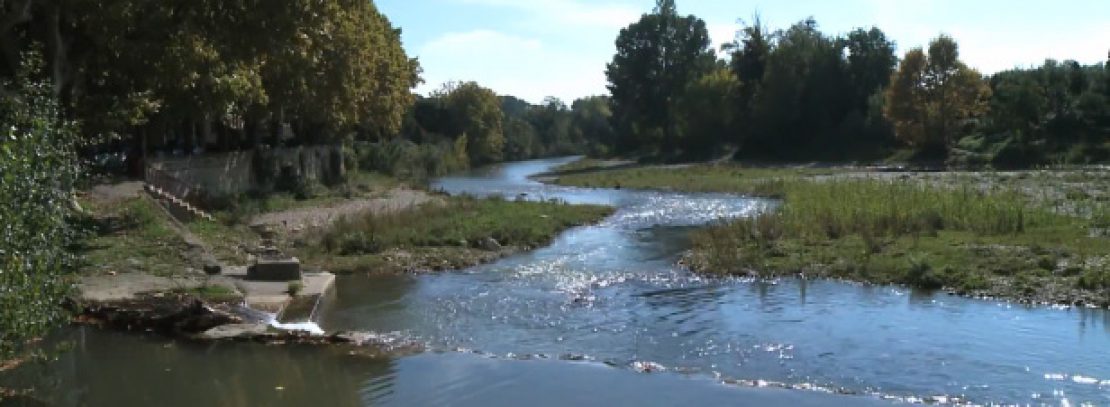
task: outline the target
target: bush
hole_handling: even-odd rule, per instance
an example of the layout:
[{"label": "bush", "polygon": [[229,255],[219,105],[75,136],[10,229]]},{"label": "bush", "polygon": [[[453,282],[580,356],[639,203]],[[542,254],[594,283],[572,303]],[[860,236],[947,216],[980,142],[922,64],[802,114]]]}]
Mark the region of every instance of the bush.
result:
[{"label": "bush", "polygon": [[75,257],[68,249],[78,236],[70,221],[73,201],[73,186],[79,173],[75,152],[76,124],[61,120],[62,113],[50,83],[36,79],[35,73],[40,65],[38,58],[31,55],[15,81],[0,84],[6,92],[0,92],[0,149],[0,219],[0,360],[6,359],[21,351],[26,340],[44,335],[57,323],[66,319],[60,304],[70,288],[64,276],[75,267]]},{"label": "bush", "polygon": [[393,140],[393,141],[378,143],[359,143],[354,146],[354,158],[360,169],[379,172],[403,179],[420,182],[439,176],[466,169],[469,165],[465,150],[465,139],[462,143],[445,141],[416,144],[404,139]]},{"label": "bush", "polygon": [[911,286],[927,289],[940,289],[944,287],[944,277],[934,269],[927,260],[920,258],[911,258],[909,261],[910,264],[903,282]]},{"label": "bush", "polygon": [[1084,271],[1077,281],[1077,285],[1081,288],[1093,290],[1104,289],[1110,289],[1110,272],[1105,268],[1100,270],[1090,269]]}]

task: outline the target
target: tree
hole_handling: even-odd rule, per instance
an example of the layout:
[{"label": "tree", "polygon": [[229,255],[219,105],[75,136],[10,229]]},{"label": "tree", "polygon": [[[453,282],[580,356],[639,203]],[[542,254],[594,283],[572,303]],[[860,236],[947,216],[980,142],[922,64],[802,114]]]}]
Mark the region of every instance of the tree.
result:
[{"label": "tree", "polygon": [[447,84],[436,96],[444,99],[446,108],[450,116],[451,124],[449,136],[456,138],[465,135],[468,141],[467,149],[472,165],[482,165],[502,161],[505,142],[503,127],[503,117],[498,96],[492,90],[483,87],[472,81],[460,84]]},{"label": "tree", "polygon": [[609,154],[614,148],[617,141],[611,124],[612,114],[609,98],[604,96],[595,96],[579,99],[573,102],[571,107],[572,115],[572,130],[576,133],[575,137],[588,143],[587,152],[593,155],[604,156]]},{"label": "tree", "polygon": [[972,120],[985,114],[989,109],[990,90],[978,72],[959,61],[958,46],[952,38],[942,35],[930,43],[928,54],[919,48],[912,49],[906,55],[891,81],[891,85],[886,94],[885,116],[893,122],[897,137],[910,146],[929,153],[942,154],[963,134],[964,128]]},{"label": "tree", "polygon": [[[287,124],[295,128],[299,142],[333,142],[355,129],[368,138],[384,138],[397,134],[413,98],[410,89],[419,82],[419,65],[406,56],[400,42],[400,34],[369,0],[293,0],[276,2],[260,0],[174,0],[159,2],[132,0],[17,0],[0,2],[0,44],[3,66],[18,66],[18,51],[37,43],[46,44],[46,65],[66,114],[83,122],[82,131],[88,136],[117,138],[131,133],[134,147],[145,143],[144,133],[187,151],[213,140],[227,149],[259,140],[267,130],[274,136]],[[11,69],[0,69],[0,76],[11,76]]]},{"label": "tree", "polygon": [[718,69],[689,84],[677,109],[680,119],[680,128],[682,132],[682,148],[694,157],[703,158],[710,156],[717,149],[730,141],[734,125],[736,94],[739,88],[739,82],[728,69]]},{"label": "tree", "polygon": [[895,52],[895,44],[887,38],[881,30],[874,27],[868,30],[858,29],[851,32],[841,41],[847,52],[847,68],[856,107],[866,111],[868,102],[872,95],[888,86],[890,82],[892,72],[898,62]]},{"label": "tree", "polygon": [[757,155],[761,158],[790,159],[806,159],[816,151],[824,150],[835,143],[836,130],[854,106],[848,86],[850,82],[846,73],[842,47],[836,39],[826,36],[819,31],[815,20],[807,19],[775,34],[775,45],[767,59],[766,71],[754,99],[751,114],[743,126],[750,126],[752,134],[744,140],[745,156]]},{"label": "tree", "polygon": [[[749,123],[753,115],[755,98],[759,91],[764,79],[768,57],[772,51],[771,35],[763,25],[760,15],[756,13],[751,24],[743,27],[736,35],[736,39],[731,43],[723,47],[723,51],[731,51],[730,67],[738,82],[738,87],[735,94],[737,99],[734,105],[737,110],[737,120],[744,123]],[[752,126],[739,126],[733,141],[740,142],[746,137]]]},{"label": "tree", "polygon": [[997,131],[1002,132],[1011,131],[1017,133],[1019,139],[1024,142],[1034,135],[1042,126],[1048,106],[1048,102],[1043,88],[1033,78],[1020,72],[1011,71],[997,74],[992,78],[991,119],[991,126]]},{"label": "tree", "polygon": [[667,150],[676,145],[678,135],[674,110],[675,104],[689,84],[713,69],[717,59],[710,47],[709,35],[704,21],[693,16],[679,17],[673,0],[659,0],[654,11],[621,31],[616,41],[617,52],[606,71],[612,98],[614,120],[619,132],[627,137],[623,145],[626,149],[644,146]]}]

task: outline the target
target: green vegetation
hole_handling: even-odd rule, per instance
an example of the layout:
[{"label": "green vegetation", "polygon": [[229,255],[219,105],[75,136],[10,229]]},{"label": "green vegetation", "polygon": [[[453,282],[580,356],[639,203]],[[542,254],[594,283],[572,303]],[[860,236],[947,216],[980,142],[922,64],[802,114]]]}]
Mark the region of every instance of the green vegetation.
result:
[{"label": "green vegetation", "polygon": [[292,296],[296,296],[303,291],[304,287],[303,282],[299,281],[291,281],[287,283],[287,288],[286,292]]},{"label": "green vegetation", "polygon": [[322,231],[318,237],[311,239],[313,246],[304,250],[303,256],[315,264],[319,262],[334,271],[366,271],[375,272],[422,271],[478,262],[501,254],[502,248],[516,250],[544,245],[566,228],[598,221],[612,211],[608,207],[546,202],[508,201],[501,199],[480,199],[462,197],[450,198],[391,214],[371,214],[339,221],[331,229]]},{"label": "green vegetation", "polygon": [[721,61],[710,47],[704,20],[678,13],[674,0],[657,0],[655,9],[624,29],[617,38],[617,52],[607,70],[613,115],[612,126],[620,136],[610,146],[614,152],[671,161],[699,160],[738,149],[737,158],[772,162],[823,161],[876,161],[908,148],[899,158],[928,164],[967,167],[1028,167],[1052,163],[1089,163],[1110,160],[1110,65],[1081,66],[1074,61],[1046,61],[1042,67],[1005,71],[987,78],[961,62],[956,40],[942,34],[924,48],[911,48],[899,61],[894,43],[878,28],[859,29],[837,36],[822,34],[816,21],[810,18],[774,32],[763,25],[758,15],[737,32],[736,40],[721,50],[727,57]]},{"label": "green vegetation", "polygon": [[[1090,236],[1091,220],[1054,213],[1048,209],[1029,204],[1025,196],[1015,190],[983,190],[978,185],[964,184],[953,187],[930,186],[917,181],[849,180],[791,181],[784,183],[785,201],[781,208],[708,228],[695,234],[691,266],[709,273],[775,275],[798,273],[880,283],[898,283],[927,288],[949,288],[965,293],[984,293],[1054,302],[1079,298],[1104,304],[1110,301],[1104,286],[1110,240]],[[1078,294],[1070,290],[1077,288],[1097,291]]]},{"label": "green vegetation", "polygon": [[186,243],[174,229],[169,216],[151,199],[145,196],[140,196],[103,205],[90,202],[84,204],[95,217],[92,221],[96,226],[92,235],[81,243],[80,252],[82,259],[81,274],[102,274],[112,272],[140,272],[163,276],[171,276],[183,274],[188,266],[185,253],[190,249]]},{"label": "green vegetation", "polygon": [[63,120],[59,104],[52,92],[52,84],[37,77],[42,65],[34,54],[29,54],[14,81],[0,78],[0,326],[0,363],[23,353],[27,341],[45,335],[55,324],[65,319],[66,315],[61,306],[63,297],[71,289],[66,275],[74,269],[76,260],[70,248],[78,237],[78,230],[73,222],[73,187],[81,172],[76,162],[77,130],[74,124]]},{"label": "green vegetation", "polygon": [[[1,6],[0,44],[6,50],[25,50],[37,44],[45,44],[44,54],[68,114],[81,120],[85,136],[128,139],[127,151],[141,155],[146,147],[191,152],[197,147],[224,150],[268,144],[336,142],[355,129],[364,137],[396,134],[414,98],[410,90],[418,83],[419,65],[403,51],[399,30],[369,1],[246,1],[233,4],[219,1],[196,1],[154,4],[138,0],[101,1],[81,0],[59,4],[34,0],[18,0]],[[7,68],[19,66],[19,53],[5,52],[0,59],[0,78],[12,74]]]},{"label": "green vegetation", "polygon": [[242,294],[230,287],[222,285],[217,285],[207,284],[200,287],[184,290],[177,291],[177,293],[188,295],[195,297],[209,303],[217,303],[238,302],[242,300]]},{"label": "green vegetation", "polygon": [[584,157],[552,168],[550,172],[552,174],[569,173],[577,173],[604,170],[614,165],[620,165],[626,162],[621,161],[609,161]]},{"label": "green vegetation", "polygon": [[785,181],[797,177],[831,175],[842,171],[835,169],[782,168],[747,168],[734,165],[692,165],[688,166],[651,166],[594,171],[562,176],[553,181],[557,184],[593,188],[618,188],[664,190],[688,192],[723,192],[765,197],[781,197],[784,193]]}]

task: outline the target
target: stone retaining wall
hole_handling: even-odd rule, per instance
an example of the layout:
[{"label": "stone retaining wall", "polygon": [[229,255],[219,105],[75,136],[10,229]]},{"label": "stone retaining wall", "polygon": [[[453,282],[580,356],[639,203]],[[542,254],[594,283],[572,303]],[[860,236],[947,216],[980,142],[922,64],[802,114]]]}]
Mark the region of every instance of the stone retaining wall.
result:
[{"label": "stone retaining wall", "polygon": [[181,181],[201,188],[210,196],[217,197],[237,195],[251,191],[272,189],[281,176],[301,178],[327,184],[338,182],[344,175],[341,146],[327,145],[241,151],[237,152],[204,154],[184,157],[154,157],[149,160],[150,165]]}]

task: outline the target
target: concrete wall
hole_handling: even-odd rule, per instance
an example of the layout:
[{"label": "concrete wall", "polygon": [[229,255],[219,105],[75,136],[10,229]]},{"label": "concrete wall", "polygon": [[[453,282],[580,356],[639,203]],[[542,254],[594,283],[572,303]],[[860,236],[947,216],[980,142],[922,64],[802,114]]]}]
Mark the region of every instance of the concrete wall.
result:
[{"label": "concrete wall", "polygon": [[150,165],[184,182],[201,188],[211,196],[223,196],[241,194],[252,190],[269,189],[283,172],[296,176],[327,184],[341,180],[344,174],[341,150],[340,146],[310,146],[223,153],[204,154],[185,157],[154,157],[149,160]]}]

